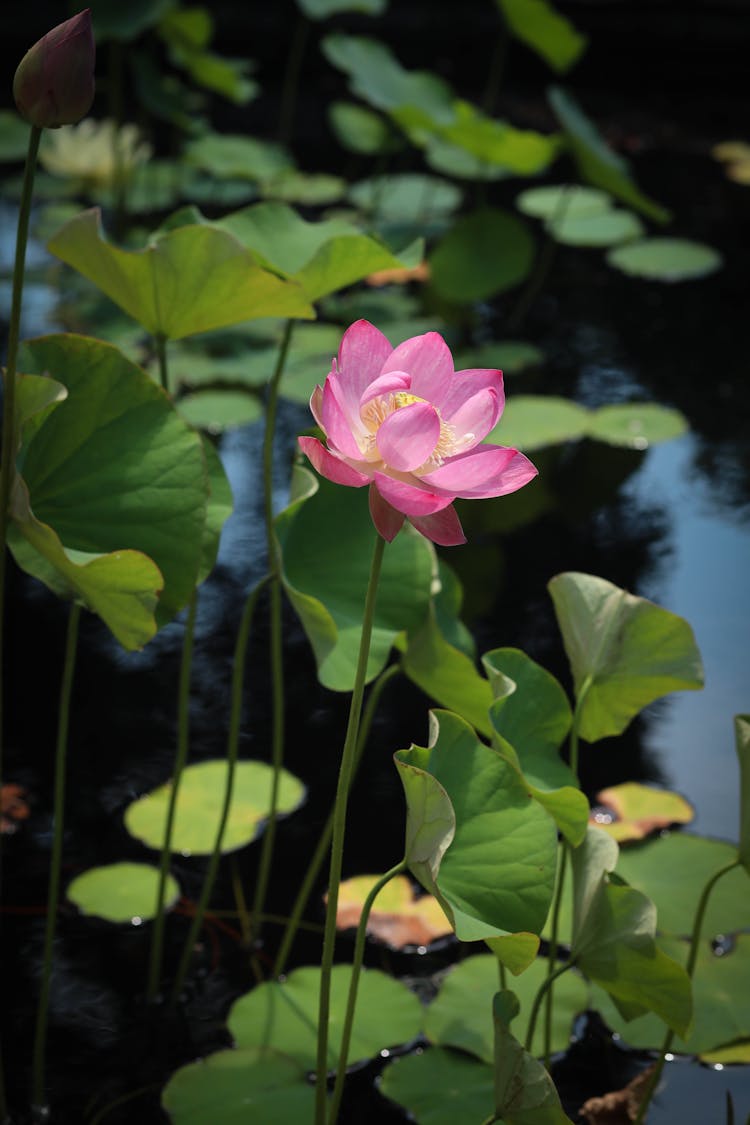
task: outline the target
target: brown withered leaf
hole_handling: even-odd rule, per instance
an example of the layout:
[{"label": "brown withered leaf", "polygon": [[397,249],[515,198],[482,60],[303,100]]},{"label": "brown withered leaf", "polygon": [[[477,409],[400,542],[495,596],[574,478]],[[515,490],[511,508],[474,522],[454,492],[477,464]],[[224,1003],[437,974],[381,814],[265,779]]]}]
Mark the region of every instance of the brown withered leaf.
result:
[{"label": "brown withered leaf", "polygon": [[588,1099],[580,1109],[579,1113],[589,1125],[629,1125],[636,1120],[642,1099],[655,1064],[653,1064],[637,1075],[624,1089]]},{"label": "brown withered leaf", "polygon": [[[397,950],[412,945],[423,946],[453,931],[437,901],[430,894],[415,898],[412,885],[406,876],[398,876],[387,884],[377,897],[369,918],[367,934]],[[356,927],[359,922],[365,897],[381,876],[363,875],[342,882],[340,886],[337,914],[337,928],[341,930]]]},{"label": "brown withered leaf", "polygon": [[596,797],[596,805],[592,810],[589,822],[606,831],[619,842],[623,842],[642,839],[652,832],[676,823],[687,824],[693,819],[694,811],[690,804],[677,793],[632,782],[628,782],[601,790]]},{"label": "brown withered leaf", "polygon": [[410,268],[400,268],[386,269],[372,273],[365,279],[367,284],[372,287],[380,287],[390,284],[405,284],[412,281],[425,282],[429,279],[429,267],[426,261]]},{"label": "brown withered leaf", "polygon": [[17,830],[19,821],[27,819],[31,813],[25,799],[25,790],[17,784],[9,783],[0,786],[0,831],[4,834],[11,834]]}]

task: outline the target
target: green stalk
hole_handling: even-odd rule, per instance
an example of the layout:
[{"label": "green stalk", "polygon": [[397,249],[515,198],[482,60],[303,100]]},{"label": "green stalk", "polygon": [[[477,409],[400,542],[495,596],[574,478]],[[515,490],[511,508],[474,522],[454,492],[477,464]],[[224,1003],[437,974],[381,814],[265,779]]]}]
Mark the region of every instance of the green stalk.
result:
[{"label": "green stalk", "polygon": [[154,340],[159,368],[160,385],[167,394],[170,394],[166,349],[167,339],[165,335],[159,333],[154,336]]},{"label": "green stalk", "polygon": [[562,964],[545,978],[537,992],[531,1010],[525,1043],[525,1051],[531,1053],[535,1029],[541,1002],[547,994],[555,980],[565,972],[573,967],[574,961],[567,961]]},{"label": "green stalk", "polygon": [[342,867],[347,807],[357,743],[378,584],[386,541],[378,535],[375,543],[364,609],[361,638],[347,728],[341,760],[334,810],[333,830],[323,951],[321,966],[321,981],[318,1020],[315,1125],[326,1125],[326,1093],[331,977],[335,947],[337,906]]},{"label": "green stalk", "polygon": [[42,1108],[44,1096],[44,1075],[53,950],[59,901],[64,822],[66,770],[66,759],[69,729],[70,707],[81,606],[73,601],[69,613],[60,694],[55,762],[52,849],[51,853],[41,986],[37,1012],[32,1060],[32,1106]]},{"label": "green stalk", "polygon": [[[279,977],[284,971],[289,954],[304,911],[330,844],[333,828],[333,808],[321,834],[292,909],[279,949],[273,971],[274,977]],[[369,735],[370,728],[383,691],[388,682],[401,671],[400,664],[393,664],[384,670],[372,685],[362,717],[354,767],[356,771]]]},{"label": "green stalk", "polygon": [[407,870],[407,862],[405,857],[381,877],[371,889],[364,902],[356,934],[346,1013],[344,1022],[335,1083],[327,1125],[336,1125],[340,1107],[356,1006],[358,986],[363,961],[368,921],[374,901],[382,889],[393,879]]},{"label": "green stalk", "polygon": [[188,935],[185,942],[170,996],[170,1008],[174,1008],[180,995],[196,941],[214,885],[222,852],[222,844],[231,806],[235,772],[238,755],[242,708],[242,693],[248,638],[259,593],[268,579],[264,578],[250,592],[246,600],[236,640],[233,665],[231,699],[227,751],[227,777],[223,803],[213,849]]},{"label": "green stalk", "polygon": [[185,627],[178,691],[178,711],[177,740],[159,869],[159,876],[147,979],[147,1001],[153,1003],[157,995],[161,975],[163,952],[163,943],[166,913],[164,902],[171,858],[171,846],[181,779],[187,760],[189,748],[189,709],[191,676],[198,594],[195,587],[188,603],[188,612]]},{"label": "green stalk", "polygon": [[[731,863],[723,867],[710,878],[704,887],[696,909],[686,970],[688,976],[692,982],[698,955],[702,928],[709,897],[716,883],[726,874],[741,864],[739,857]],[[661,1050],[660,1057],[651,1075],[638,1110],[634,1125],[641,1125],[664,1068],[666,1056],[670,1049],[675,1033],[670,1027],[667,1032]]]},{"label": "green stalk", "polygon": [[279,786],[284,752],[284,701],[282,617],[281,561],[275,536],[273,520],[273,452],[279,388],[295,322],[289,318],[286,323],[275,369],[268,388],[262,462],[263,466],[264,513],[270,583],[269,594],[269,636],[272,689],[272,709],[271,762],[273,771],[268,820],[263,838],[252,911],[255,939],[259,940],[276,834]]},{"label": "green stalk", "polygon": [[297,19],[288,54],[282,87],[278,137],[281,144],[289,144],[292,138],[293,124],[301,68],[310,28],[310,22],[304,14],[300,13]]}]

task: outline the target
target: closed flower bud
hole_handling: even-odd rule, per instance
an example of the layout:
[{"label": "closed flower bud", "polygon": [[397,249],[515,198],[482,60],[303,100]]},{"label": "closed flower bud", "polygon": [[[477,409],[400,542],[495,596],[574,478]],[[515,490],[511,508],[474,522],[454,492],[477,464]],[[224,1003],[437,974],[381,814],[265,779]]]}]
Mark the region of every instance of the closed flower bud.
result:
[{"label": "closed flower bud", "polygon": [[13,94],[19,112],[31,124],[40,128],[53,128],[76,123],[88,113],[94,98],[94,74],[95,50],[90,9],[86,9],[77,15],[53,28],[28,51],[17,68],[13,84]]}]

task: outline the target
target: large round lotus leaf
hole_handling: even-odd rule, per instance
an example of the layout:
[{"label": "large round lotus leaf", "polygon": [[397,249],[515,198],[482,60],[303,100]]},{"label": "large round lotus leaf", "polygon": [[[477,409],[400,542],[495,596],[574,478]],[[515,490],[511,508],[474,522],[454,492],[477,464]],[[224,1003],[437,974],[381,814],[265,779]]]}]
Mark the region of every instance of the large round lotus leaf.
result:
[{"label": "large round lotus leaf", "polygon": [[596,188],[576,185],[550,185],[529,188],[520,193],[515,200],[516,207],[525,214],[533,217],[551,220],[562,214],[572,217],[576,216],[600,214],[610,210],[612,206],[612,199],[609,194]]},{"label": "large round lotus leaf", "polygon": [[[225,761],[212,760],[189,766],[182,772],[171,844],[172,850],[187,855],[213,853],[224,798],[228,767]],[[246,761],[236,764],[231,807],[223,839],[222,852],[228,852],[240,848],[254,839],[269,811],[273,770],[263,762]],[[171,786],[170,782],[131,803],[125,813],[125,824],[131,834],[153,848],[162,848],[164,831]],[[302,802],[305,791],[301,781],[282,769],[279,786],[278,809],[280,813],[290,813]]]},{"label": "large round lotus leaf", "polygon": [[[377,896],[369,915],[367,926],[367,936],[380,940],[396,950],[411,945],[424,946],[453,932],[452,927],[436,899],[430,895],[415,896],[414,886],[407,876],[398,876],[390,881]],[[365,900],[380,876],[362,875],[344,881],[340,884],[337,911],[337,928],[344,930],[358,926]]]},{"label": "large round lotus leaf", "polygon": [[[711,876],[738,856],[735,846],[681,832],[667,835],[621,851],[617,871],[630,884],[643,892],[656,903],[659,931],[675,934],[687,935],[691,933],[695,912],[702,889]],[[702,932],[708,937],[750,927],[750,897],[747,872],[739,868],[722,877],[714,888],[709,899]]]},{"label": "large round lotus leaf", "polygon": [[[155,916],[160,872],[154,867],[144,864],[124,862],[90,869],[76,877],[67,888],[67,898],[77,906],[82,913],[97,916],[113,922],[138,922]],[[165,888],[164,905],[168,908],[174,904],[180,893],[178,882],[170,874]]]},{"label": "large round lotus leaf", "polygon": [[611,246],[642,237],[645,231],[640,220],[634,213],[617,209],[612,209],[597,214],[563,215],[558,218],[550,220],[546,228],[548,232],[556,241],[566,245],[599,247]]},{"label": "large round lotus leaf", "polygon": [[521,449],[526,451],[580,439],[587,430],[589,412],[585,407],[569,400],[554,396],[518,395],[512,397],[506,406],[502,418],[487,437],[487,441]]},{"label": "large round lotus leaf", "polygon": [[[690,1032],[684,1039],[676,1037],[673,1043],[674,1050],[698,1055],[724,1047],[727,1061],[741,1061],[745,1052],[742,1041],[750,1037],[750,934],[740,934],[733,940],[728,951],[717,957],[705,937],[701,942],[693,980],[694,1017]],[[608,1025],[620,1034],[625,1042],[633,1047],[659,1049],[664,1035],[664,1024],[650,1013],[626,1023],[605,994],[595,987],[592,1006],[599,1010]],[[661,939],[659,943],[669,955],[684,964],[687,958],[688,942]],[[731,1057],[731,1043],[740,1040],[736,1056]]]},{"label": "large round lotus leaf", "polygon": [[[498,962],[494,956],[483,954],[468,958],[449,971],[436,998],[427,1008],[423,1028],[428,1039],[437,1046],[460,1048],[489,1063],[493,1062],[494,1042],[492,998],[498,987]],[[574,1017],[587,1007],[587,987],[579,975],[572,970],[555,982],[552,1033],[552,1050],[564,1050],[569,1044]],[[546,976],[548,963],[546,958],[538,957],[522,975],[513,978],[512,989],[519,999],[521,1007],[520,1014],[511,1026],[512,1033],[522,1044],[525,1040],[531,1006],[536,993]],[[544,1030],[540,1020],[536,1027],[532,1053],[543,1053]]]},{"label": "large round lotus leaf", "polygon": [[385,1096],[408,1111],[410,1119],[422,1125],[475,1125],[490,1118],[490,1112],[494,1103],[494,1083],[492,1066],[452,1051],[434,1048],[418,1054],[411,1054],[390,1063],[382,1075],[379,1088]]},{"label": "large round lotus leaf", "polygon": [[178,407],[180,414],[189,422],[199,428],[215,433],[255,421],[263,414],[261,404],[255,396],[239,391],[217,389],[187,395],[179,400]]},{"label": "large round lotus leaf", "polygon": [[429,259],[432,284],[440,297],[459,303],[471,303],[506,291],[523,281],[531,270],[534,256],[534,240],[525,223],[509,212],[490,208],[483,208],[460,218],[439,243]]},{"label": "large round lotus leaf", "polygon": [[591,413],[587,425],[586,436],[614,445],[637,449],[645,449],[650,445],[670,440],[680,436],[689,430],[687,420],[680,411],[651,403],[627,403],[601,407]]},{"label": "large round lotus leaf", "polygon": [[448,214],[457,209],[461,202],[462,194],[459,188],[445,180],[431,176],[409,173],[375,178],[354,183],[347,194],[350,201],[366,211],[375,211],[381,219],[404,221],[421,220],[431,217]]},{"label": "large round lotus leaf", "polygon": [[[320,981],[320,969],[314,966],[295,969],[283,982],[271,981],[265,982],[238,999],[230,1009],[228,1025],[238,1047],[270,1047],[285,1053],[307,1070],[316,1067],[317,1027]],[[349,1054],[349,1064],[378,1055],[381,1050],[409,1042],[419,1034],[422,1017],[422,1007],[416,995],[392,977],[380,971],[364,969],[360,977],[356,1010]],[[348,964],[334,965],[332,976],[329,1033],[329,1066],[335,1068],[339,1051],[347,1003],[351,969]]]},{"label": "large round lotus leaf", "polygon": [[239,1050],[224,1050],[184,1066],[172,1075],[162,1094],[162,1105],[175,1125],[206,1125],[210,1122],[220,1125],[249,1125],[250,1121],[262,1125],[308,1125],[314,1114],[314,1087],[306,1081],[304,1071],[296,1062],[280,1052],[252,1047]]},{"label": "large round lotus leaf", "polygon": [[702,278],[715,272],[721,267],[723,260],[720,252],[707,245],[682,239],[653,238],[617,247],[607,254],[607,262],[612,266],[629,275],[660,281],[671,282]]}]

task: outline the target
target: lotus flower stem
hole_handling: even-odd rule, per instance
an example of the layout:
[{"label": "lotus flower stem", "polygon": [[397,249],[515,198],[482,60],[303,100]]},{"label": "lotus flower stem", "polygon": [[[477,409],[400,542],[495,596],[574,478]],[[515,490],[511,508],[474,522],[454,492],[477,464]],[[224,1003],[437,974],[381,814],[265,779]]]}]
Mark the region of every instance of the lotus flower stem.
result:
[{"label": "lotus flower stem", "polygon": [[368,921],[372,907],[377,896],[387,883],[407,870],[407,863],[405,857],[377,881],[368,894],[363,905],[356,933],[349,990],[334,1089],[332,1097],[328,1121],[328,1125],[336,1125],[342,1096],[356,1005],[358,986],[363,961]]},{"label": "lotus flower stem", "polygon": [[178,692],[177,740],[159,868],[159,876],[149,962],[147,986],[147,1001],[152,1003],[157,995],[162,969],[163,943],[166,911],[164,901],[171,857],[171,846],[181,779],[187,760],[189,748],[189,710],[190,688],[197,608],[197,587],[191,594],[185,626]]},{"label": "lotus flower stem", "polygon": [[321,970],[321,980],[318,1022],[315,1125],[325,1125],[328,1061],[328,1030],[332,966],[334,959],[338,897],[342,868],[347,806],[357,746],[365,682],[379,578],[384,554],[385,540],[378,534],[375,543],[365,603],[359,652],[350,706],[349,717],[340,766],[335,802],[326,917]]},{"label": "lotus flower stem", "polygon": [[44,1099],[44,1075],[52,961],[59,897],[64,824],[66,765],[70,708],[81,606],[73,601],[69,612],[59,704],[57,738],[55,759],[52,848],[51,855],[41,983],[34,1038],[32,1062],[32,1105],[41,1109]]},{"label": "lotus flower stem", "polygon": [[264,515],[266,531],[269,576],[270,656],[272,687],[272,737],[271,758],[273,773],[268,820],[263,838],[252,911],[255,939],[259,938],[276,834],[279,785],[284,754],[284,700],[282,622],[281,564],[273,522],[273,450],[280,381],[283,373],[295,322],[289,318],[286,323],[277,359],[276,367],[268,387],[263,452]]},{"label": "lotus flower stem", "polygon": [[230,714],[227,743],[227,777],[222,808],[219,819],[214,847],[208,865],[199,897],[174,980],[169,1003],[171,1009],[175,1006],[181,992],[194,947],[214,885],[222,853],[223,840],[231,806],[235,772],[238,755],[242,708],[242,694],[248,638],[259,594],[268,580],[267,576],[252,588],[246,600],[236,639],[233,666]]},{"label": "lotus flower stem", "polygon": [[[706,910],[710,896],[717,882],[726,874],[741,864],[739,857],[726,865],[709,878],[703,889],[696,910],[692,932],[686,970],[688,976],[692,981],[700,945],[701,933]],[[651,1099],[661,1077],[675,1033],[670,1027],[665,1036],[659,1059],[652,1072],[633,1125],[642,1125]]]},{"label": "lotus flower stem", "polygon": [[[304,911],[330,845],[333,827],[333,808],[319,839],[293,906],[274,965],[273,975],[278,978],[284,971],[289,954]],[[354,769],[356,771],[369,735],[371,725],[385,687],[402,669],[399,663],[391,665],[383,671],[373,684],[364,709],[361,723]]]},{"label": "lotus flower stem", "polygon": [[535,1029],[541,1003],[556,979],[564,973],[573,967],[574,961],[566,961],[546,977],[539,988],[532,1004],[525,1042],[525,1050],[531,1054]]}]

